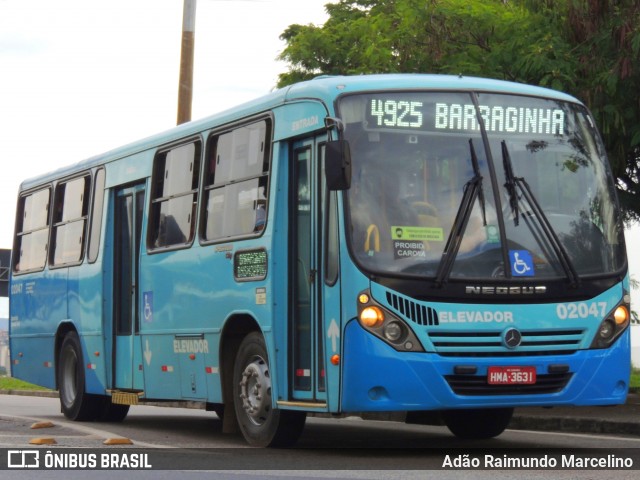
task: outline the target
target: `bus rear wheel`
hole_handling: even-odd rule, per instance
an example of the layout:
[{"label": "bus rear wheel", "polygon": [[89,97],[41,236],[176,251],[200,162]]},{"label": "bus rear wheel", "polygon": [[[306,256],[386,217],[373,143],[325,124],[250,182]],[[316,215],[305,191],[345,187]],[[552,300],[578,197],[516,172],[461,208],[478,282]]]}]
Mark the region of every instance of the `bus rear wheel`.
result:
[{"label": "bus rear wheel", "polygon": [[253,332],[246,336],[239,347],[234,368],[234,405],[239,427],[246,441],[252,446],[267,447],[285,447],[293,445],[298,439],[302,432],[306,417],[306,412],[280,410],[272,408],[271,375],[265,343],[261,333]]},{"label": "bus rear wheel", "polygon": [[104,403],[102,409],[98,418],[99,421],[108,422],[122,422],[126,417],[129,411],[129,405],[125,405],[117,404],[112,403],[111,398],[106,396],[102,398]]},{"label": "bus rear wheel", "polygon": [[497,408],[494,409],[447,410],[443,412],[443,418],[446,425],[455,436],[466,439],[486,439],[495,437],[501,434],[508,426],[514,411],[514,408]]},{"label": "bus rear wheel", "polygon": [[85,390],[85,380],[83,356],[79,338],[76,332],[72,331],[66,334],[63,340],[58,357],[57,367],[59,394],[62,413],[68,418],[75,421],[94,420],[101,415],[104,403],[100,396],[87,394]]}]

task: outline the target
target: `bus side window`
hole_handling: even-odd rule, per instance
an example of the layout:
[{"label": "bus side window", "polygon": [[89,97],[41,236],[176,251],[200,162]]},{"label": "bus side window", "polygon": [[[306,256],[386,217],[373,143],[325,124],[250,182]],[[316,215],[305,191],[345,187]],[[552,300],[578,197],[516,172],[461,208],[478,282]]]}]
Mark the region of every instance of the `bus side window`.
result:
[{"label": "bus side window", "polygon": [[95,262],[98,257],[103,214],[105,179],[106,177],[104,168],[101,168],[96,172],[93,196],[93,204],[91,216],[90,237],[89,236],[88,258],[89,262]]},{"label": "bus side window", "polygon": [[212,136],[208,143],[208,159],[205,180],[204,207],[201,237],[206,241],[211,241],[238,236],[260,234],[265,227],[268,206],[267,193],[268,183],[270,128],[268,120],[264,120]]},{"label": "bus side window", "polygon": [[81,262],[84,254],[86,227],[88,216],[91,179],[89,174],[66,182],[59,183],[55,190],[50,255],[50,265],[57,266]]},{"label": "bus side window", "polygon": [[195,141],[159,153],[154,160],[151,207],[148,232],[148,245],[150,249],[188,245],[193,241],[195,230],[195,222],[200,166],[201,142]]},{"label": "bus side window", "polygon": [[43,269],[46,262],[48,244],[49,224],[49,209],[51,189],[48,187],[30,194],[21,196],[19,200],[15,241],[12,255],[14,272],[22,272]]}]

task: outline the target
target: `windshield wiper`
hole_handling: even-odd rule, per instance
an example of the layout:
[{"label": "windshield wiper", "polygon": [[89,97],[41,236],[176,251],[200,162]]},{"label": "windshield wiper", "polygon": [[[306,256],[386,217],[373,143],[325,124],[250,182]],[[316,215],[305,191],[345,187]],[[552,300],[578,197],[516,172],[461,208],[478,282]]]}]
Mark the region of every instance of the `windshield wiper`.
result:
[{"label": "windshield wiper", "polygon": [[436,287],[440,287],[447,281],[463,239],[463,237],[477,197],[479,199],[482,212],[483,224],[486,227],[486,220],[485,203],[478,159],[474,148],[472,139],[470,139],[469,144],[471,160],[474,176],[464,185],[463,197],[458,210],[451,230],[444,248],[442,256],[436,272],[435,283]]},{"label": "windshield wiper", "polygon": [[519,226],[519,212],[518,199],[516,189],[516,179],[513,172],[513,168],[505,140],[501,142],[503,165],[506,181],[504,185],[509,195],[509,202],[512,214],[514,217],[514,225]]},{"label": "windshield wiper", "polygon": [[[519,202],[523,197],[528,204],[533,214],[538,220],[543,233],[548,240],[566,275],[569,280],[572,287],[577,287],[581,281],[566,250],[534,195],[529,185],[523,177],[516,177],[513,171],[513,167],[508,149],[505,141],[501,142],[502,148],[503,166],[504,166],[506,182],[504,185],[509,194],[512,213],[514,216],[514,223],[517,227],[519,223]],[[525,220],[533,234],[532,226],[527,222],[525,216]]]}]

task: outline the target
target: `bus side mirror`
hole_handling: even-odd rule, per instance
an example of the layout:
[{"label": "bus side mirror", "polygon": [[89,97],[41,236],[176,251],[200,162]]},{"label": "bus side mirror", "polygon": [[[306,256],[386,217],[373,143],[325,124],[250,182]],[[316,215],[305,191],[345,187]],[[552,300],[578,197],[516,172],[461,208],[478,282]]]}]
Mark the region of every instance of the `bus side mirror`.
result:
[{"label": "bus side mirror", "polygon": [[347,190],[350,188],[351,178],[351,161],[349,145],[347,141],[342,139],[326,142],[325,153],[325,171],[327,186],[330,191]]}]

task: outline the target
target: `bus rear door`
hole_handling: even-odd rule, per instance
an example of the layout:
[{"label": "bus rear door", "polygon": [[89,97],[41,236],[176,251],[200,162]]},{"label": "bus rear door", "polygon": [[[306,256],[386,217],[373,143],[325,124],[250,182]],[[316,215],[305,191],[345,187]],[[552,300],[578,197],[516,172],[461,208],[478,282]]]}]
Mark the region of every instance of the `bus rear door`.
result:
[{"label": "bus rear door", "polygon": [[115,191],[114,232],[114,267],[113,304],[114,344],[113,386],[117,389],[143,390],[143,375],[138,366],[142,364],[142,354],[139,333],[139,296],[138,292],[139,262],[145,191],[143,184],[119,189]]}]

